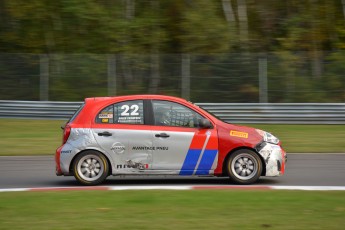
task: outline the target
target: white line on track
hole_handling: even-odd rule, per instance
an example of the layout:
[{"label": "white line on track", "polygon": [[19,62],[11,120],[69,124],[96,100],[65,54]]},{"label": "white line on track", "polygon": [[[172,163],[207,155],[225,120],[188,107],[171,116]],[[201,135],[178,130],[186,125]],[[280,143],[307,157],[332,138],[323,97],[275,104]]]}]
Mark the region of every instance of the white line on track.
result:
[{"label": "white line on track", "polygon": [[108,190],[112,191],[131,190],[293,190],[316,191],[345,191],[345,186],[257,186],[253,185],[245,186],[235,185],[213,186],[214,185],[206,186],[190,186],[186,185],[184,186],[101,186],[79,187],[49,187],[27,188],[12,188],[0,189],[0,192],[10,192],[33,191],[76,191],[99,190]]},{"label": "white line on track", "polygon": [[9,188],[7,189],[0,189],[0,192],[13,192],[26,191],[30,191],[26,188]]},{"label": "white line on track", "polygon": [[269,186],[273,189],[278,190],[298,190],[315,191],[345,191],[345,186]]},{"label": "white line on track", "polygon": [[192,190],[193,188],[193,186],[111,186],[110,185],[109,190],[145,190]]}]

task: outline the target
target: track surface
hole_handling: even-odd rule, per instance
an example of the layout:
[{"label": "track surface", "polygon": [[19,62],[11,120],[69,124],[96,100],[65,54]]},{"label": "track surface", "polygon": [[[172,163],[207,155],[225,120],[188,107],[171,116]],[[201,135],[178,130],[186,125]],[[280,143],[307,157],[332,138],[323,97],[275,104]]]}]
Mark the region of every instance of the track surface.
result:
[{"label": "track surface", "polygon": [[[262,177],[255,185],[304,186],[345,186],[345,154],[288,154],[287,169],[285,175],[281,177]],[[18,188],[41,187],[59,187],[80,186],[73,177],[57,177],[55,174],[55,165],[53,156],[40,156],[36,157],[0,157],[0,188]],[[110,176],[104,184],[108,186],[124,185],[128,186],[149,185],[165,185],[169,186],[174,185],[232,185],[227,178],[199,177],[176,177],[169,176],[165,177],[161,176],[147,177],[143,176],[131,177],[116,177]]]}]

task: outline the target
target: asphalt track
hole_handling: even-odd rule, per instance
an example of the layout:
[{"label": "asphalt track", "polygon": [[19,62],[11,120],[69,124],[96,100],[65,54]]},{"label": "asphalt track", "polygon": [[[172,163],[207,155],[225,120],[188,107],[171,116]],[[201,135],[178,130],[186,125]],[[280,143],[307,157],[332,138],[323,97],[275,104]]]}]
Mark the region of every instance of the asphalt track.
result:
[{"label": "asphalt track", "polygon": [[[255,184],[261,186],[265,185],[272,186],[345,186],[345,154],[289,154],[288,157],[287,167],[285,175],[281,177],[261,177],[259,181]],[[55,176],[55,165],[53,156],[36,156],[10,157],[4,156],[0,158],[0,189],[15,188],[31,188],[54,187],[71,187],[80,186],[73,177]],[[153,185],[166,186],[184,186],[188,185],[195,186],[214,186],[233,185],[227,178],[201,177],[153,176],[155,177],[136,176],[118,177],[110,176],[103,185],[108,186],[149,186]]]}]

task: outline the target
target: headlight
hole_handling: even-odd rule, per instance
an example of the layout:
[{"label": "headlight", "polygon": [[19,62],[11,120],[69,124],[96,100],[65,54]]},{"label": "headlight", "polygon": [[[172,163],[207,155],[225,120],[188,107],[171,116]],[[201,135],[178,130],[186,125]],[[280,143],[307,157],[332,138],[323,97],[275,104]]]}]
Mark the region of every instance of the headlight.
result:
[{"label": "headlight", "polygon": [[279,143],[279,139],[270,133],[257,129],[255,130],[262,136],[264,141],[270,143],[274,144],[278,144]]}]

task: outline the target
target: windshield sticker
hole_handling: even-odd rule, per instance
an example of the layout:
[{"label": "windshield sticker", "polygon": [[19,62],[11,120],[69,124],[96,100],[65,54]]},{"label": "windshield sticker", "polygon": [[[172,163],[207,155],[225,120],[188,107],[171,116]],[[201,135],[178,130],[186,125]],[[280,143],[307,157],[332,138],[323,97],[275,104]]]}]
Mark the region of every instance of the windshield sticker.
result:
[{"label": "windshield sticker", "polygon": [[110,119],[108,118],[112,119],[113,118],[113,114],[111,113],[101,113],[100,115],[99,113],[99,117],[100,119],[105,118],[105,119],[107,118]]},{"label": "windshield sticker", "polygon": [[243,138],[248,138],[248,133],[244,132],[242,132],[231,130],[230,132],[230,136],[233,136]]},{"label": "windshield sticker", "polygon": [[142,118],[140,117],[119,117],[118,119],[118,123],[128,123],[135,124],[139,124],[143,123]]}]

